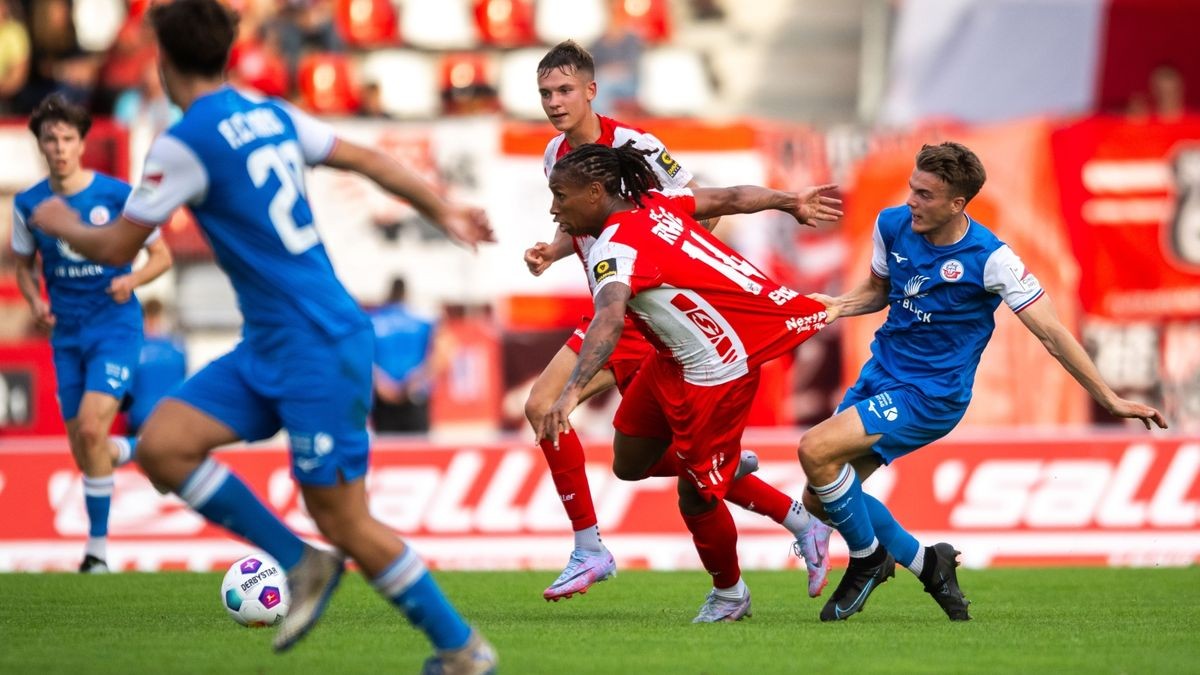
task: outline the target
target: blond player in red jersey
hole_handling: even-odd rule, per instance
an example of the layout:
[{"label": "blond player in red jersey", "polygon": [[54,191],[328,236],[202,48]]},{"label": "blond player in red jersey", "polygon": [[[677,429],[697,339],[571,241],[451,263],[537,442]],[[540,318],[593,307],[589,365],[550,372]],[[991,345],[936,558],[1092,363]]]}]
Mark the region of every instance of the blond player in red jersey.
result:
[{"label": "blond player in red jersey", "polygon": [[[560,134],[549,141],[544,156],[544,171],[549,176],[557,161],[577,146],[592,143],[614,147],[630,144],[646,153],[650,168],[664,188],[695,187],[693,175],[672,158],[661,141],[651,134],[594,112],[590,104],[596,92],[593,58],[580,45],[568,40],[552,48],[538,65],[538,85],[545,114]],[[544,439],[539,443],[574,531],[575,545],[565,569],[543,593],[544,599],[556,601],[585,591],[593,584],[615,575],[615,560],[602,543],[585,470],[583,447],[572,430],[555,439]],[[809,516],[801,504],[753,476],[729,497],[734,503],[767,516],[784,526],[797,539],[792,550],[806,561],[809,596],[818,596],[828,580],[827,548],[830,528]],[[572,372],[591,317],[586,316],[536,381],[525,405],[526,416],[536,431]],[[616,387],[622,392],[653,348],[630,323],[606,363],[587,385],[579,401]],[[595,240],[592,236],[572,236],[558,229],[552,243],[539,243],[527,250],[524,258],[532,274],[539,275],[555,261],[575,253],[583,261]],[[751,473],[757,466],[757,457],[750,451],[741,452],[741,473]],[[674,468],[655,465],[649,475],[675,476]],[[813,218],[831,220],[841,213],[831,210]],[[710,229],[717,223],[716,218],[703,223]],[[817,199],[817,193],[811,190],[805,198]]]},{"label": "blond player in red jersey", "polygon": [[595,144],[580,147],[561,160],[549,176],[555,220],[566,233],[596,237],[585,262],[596,311],[571,375],[538,429],[540,439],[553,439],[570,430],[568,416],[622,339],[627,313],[656,349],[629,383],[615,419],[614,472],[627,481],[644,477],[651,466],[670,464],[678,477],[679,507],[714,586],[694,622],[735,621],[750,613],[750,594],[740,574],[736,550],[737,532],[724,499],[731,499],[751,476],[736,475],[741,437],[757,386],[760,365],[795,348],[834,318],[823,305],[771,280],[690,217],[782,209],[804,222],[835,213],[836,199],[820,195],[832,185],[813,189],[806,200],[794,194],[749,186],[664,192],[641,151],[629,143],[617,149]]}]

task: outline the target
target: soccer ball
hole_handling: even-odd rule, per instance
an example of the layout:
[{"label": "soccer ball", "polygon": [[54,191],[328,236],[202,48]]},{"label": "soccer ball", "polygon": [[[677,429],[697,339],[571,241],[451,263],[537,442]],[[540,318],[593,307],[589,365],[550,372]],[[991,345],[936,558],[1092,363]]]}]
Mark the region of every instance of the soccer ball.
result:
[{"label": "soccer ball", "polygon": [[254,627],[275,625],[286,616],[290,604],[286,578],[282,569],[272,557],[259,553],[244,557],[234,563],[225,574],[221,588],[222,604],[234,620],[241,625]]}]

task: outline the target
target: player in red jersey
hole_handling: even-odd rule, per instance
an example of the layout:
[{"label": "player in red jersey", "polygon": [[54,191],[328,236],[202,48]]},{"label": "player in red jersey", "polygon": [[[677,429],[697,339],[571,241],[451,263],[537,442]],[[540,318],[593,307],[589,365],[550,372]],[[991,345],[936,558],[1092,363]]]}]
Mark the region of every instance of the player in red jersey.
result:
[{"label": "player in red jersey", "polygon": [[[649,133],[593,112],[591,105],[596,89],[593,60],[587,51],[571,40],[552,48],[538,65],[538,84],[544,111],[552,124],[561,132],[548,143],[544,156],[544,171],[549,176],[557,161],[577,146],[592,143],[615,147],[630,143],[648,153],[649,165],[663,188],[695,187],[693,175],[672,158],[660,140]],[[575,545],[565,570],[542,594],[548,600],[566,599],[615,574],[615,561],[601,542],[597,520],[584,467],[585,461],[582,445],[572,430],[555,439],[542,439],[539,443],[574,531]],[[733,502],[764,514],[787,528],[796,538],[795,552],[805,560],[809,578],[809,595],[815,597],[825,585],[828,568],[826,553],[830,529],[822,522],[810,518],[801,505],[754,477],[729,497]],[[537,379],[524,407],[532,428],[538,430],[546,413],[562,390],[573,368],[591,318],[587,316]],[[580,401],[615,387],[622,391],[653,348],[632,325],[628,324],[606,364],[587,385]],[[524,258],[532,274],[539,275],[554,262],[575,253],[583,261],[596,239],[588,235],[572,236],[559,230],[551,243],[539,243],[527,250]],[[758,459],[747,451],[743,472],[753,471]],[[672,467],[657,467],[658,475],[676,475]],[[704,224],[711,229],[717,223],[715,218]],[[829,220],[841,214],[820,214]]]},{"label": "player in red jersey", "polygon": [[644,158],[646,153],[630,143],[617,149],[597,144],[582,146],[563,158],[551,173],[552,213],[564,233],[596,237],[585,260],[596,311],[571,374],[538,430],[540,439],[556,439],[571,429],[568,418],[621,341],[627,314],[656,349],[629,383],[615,420],[614,471],[621,479],[634,480],[657,474],[652,467],[672,467],[679,480],[679,505],[705,568],[713,577],[713,587],[695,622],[736,620],[750,613],[750,593],[741,578],[736,553],[736,528],[723,499],[731,498],[751,476],[736,476],[742,431],[757,387],[760,365],[793,349],[834,319],[822,304],[772,281],[697,223],[691,215],[721,215],[777,209],[791,213],[801,222],[836,217],[836,199],[820,195],[832,185],[814,189],[807,197],[754,187],[655,192],[662,186]]}]

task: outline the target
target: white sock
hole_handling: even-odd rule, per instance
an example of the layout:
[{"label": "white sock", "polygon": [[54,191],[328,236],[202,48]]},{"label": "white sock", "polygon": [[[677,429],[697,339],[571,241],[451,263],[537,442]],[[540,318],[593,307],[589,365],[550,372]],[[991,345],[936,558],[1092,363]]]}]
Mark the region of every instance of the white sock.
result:
[{"label": "white sock", "polygon": [[122,466],[129,462],[132,456],[132,450],[128,438],[121,436],[111,436],[109,439],[110,443],[116,448],[116,456],[113,463],[114,468]]},{"label": "white sock", "polygon": [[813,523],[813,519],[810,513],[805,510],[803,506],[799,501],[793,500],[790,508],[782,523],[782,525],[792,533],[794,537],[798,538],[810,529]]},{"label": "white sock", "polygon": [[738,582],[733,586],[726,588],[714,588],[714,591],[717,596],[725,599],[736,600],[743,598],[748,590],[743,578],[739,578]]},{"label": "white sock", "polygon": [[574,541],[576,549],[580,549],[595,552],[599,552],[604,550],[600,537],[598,525],[574,532]]},{"label": "white sock", "polygon": [[878,549],[879,543],[877,538],[873,538],[871,544],[866,549],[860,550],[852,550],[848,553],[851,558],[863,558],[867,557],[873,553]]},{"label": "white sock", "polygon": [[912,562],[905,567],[919,578],[922,572],[926,549],[918,543],[919,547],[917,552]]},{"label": "white sock", "polygon": [[107,560],[107,552],[106,547],[107,541],[107,537],[88,537],[85,547],[85,555],[91,555],[102,560]]}]

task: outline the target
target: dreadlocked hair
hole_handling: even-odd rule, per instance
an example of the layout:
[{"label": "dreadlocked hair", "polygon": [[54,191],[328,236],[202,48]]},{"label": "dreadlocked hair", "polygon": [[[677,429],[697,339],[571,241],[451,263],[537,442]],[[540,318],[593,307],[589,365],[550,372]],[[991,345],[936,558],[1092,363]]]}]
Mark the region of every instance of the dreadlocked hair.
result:
[{"label": "dreadlocked hair", "polygon": [[647,157],[655,151],[638,149],[632,140],[617,148],[599,144],[586,144],[575,148],[556,163],[555,169],[583,183],[598,182],[611,194],[618,195],[633,202],[639,207],[643,206],[642,199],[649,191],[662,189],[661,182],[647,161]]}]

